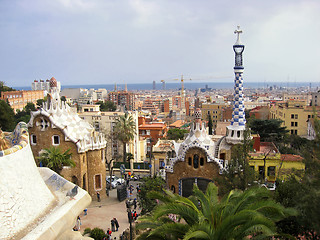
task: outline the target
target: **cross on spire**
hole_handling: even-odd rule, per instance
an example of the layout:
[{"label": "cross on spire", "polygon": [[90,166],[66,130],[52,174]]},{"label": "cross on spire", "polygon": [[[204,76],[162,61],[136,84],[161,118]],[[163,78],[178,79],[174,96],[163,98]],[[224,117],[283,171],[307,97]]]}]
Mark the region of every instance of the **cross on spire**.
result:
[{"label": "cross on spire", "polygon": [[237,28],[234,32],[235,34],[239,34],[237,36],[237,40],[235,44],[236,45],[242,45],[240,39],[240,33],[242,33],[242,29],[241,31],[240,26],[237,26]]}]

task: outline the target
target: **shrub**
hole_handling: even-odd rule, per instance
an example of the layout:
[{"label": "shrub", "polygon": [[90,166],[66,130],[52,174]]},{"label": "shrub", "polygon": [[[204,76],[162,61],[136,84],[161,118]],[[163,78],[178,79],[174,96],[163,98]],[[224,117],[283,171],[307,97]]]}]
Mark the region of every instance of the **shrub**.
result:
[{"label": "shrub", "polygon": [[91,230],[90,237],[96,240],[102,240],[105,236],[106,238],[106,235],[104,231],[102,229],[98,228],[95,228]]},{"label": "shrub", "polygon": [[83,234],[83,235],[88,234],[92,233],[91,232],[91,229],[89,228],[85,228]]}]

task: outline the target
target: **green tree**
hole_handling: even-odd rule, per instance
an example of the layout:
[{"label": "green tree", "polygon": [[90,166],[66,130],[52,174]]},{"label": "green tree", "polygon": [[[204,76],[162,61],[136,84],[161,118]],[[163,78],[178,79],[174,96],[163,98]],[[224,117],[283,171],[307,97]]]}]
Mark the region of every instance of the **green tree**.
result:
[{"label": "green tree", "polygon": [[213,123],[211,115],[212,114],[208,114],[208,123],[209,135],[212,135],[213,133]]},{"label": "green tree", "polygon": [[95,240],[103,240],[106,235],[103,229],[97,228],[95,228],[91,230],[90,233],[90,237],[94,239]]},{"label": "green tree", "polygon": [[316,139],[312,141],[308,142],[298,140],[299,144],[295,147],[305,160],[305,172],[301,180],[297,180],[297,176],[293,175],[284,181],[278,181],[275,196],[276,200],[285,206],[295,207],[298,211],[298,217],[286,219],[278,226],[282,231],[296,236],[297,237],[300,235],[305,236],[305,239],[320,239],[319,232],[320,234],[320,191],[319,193],[320,185],[320,123],[318,119],[314,119],[316,135]]},{"label": "green tree", "polygon": [[132,116],[127,113],[125,113],[125,114],[119,117],[120,118],[116,120],[115,128],[114,129],[114,133],[116,137],[123,145],[123,162],[126,162],[126,144],[130,142],[130,141],[134,139],[135,132],[136,128],[135,126],[135,122]]},{"label": "green tree", "polygon": [[15,116],[14,111],[11,107],[6,101],[2,100],[0,100],[0,128],[4,131],[12,131],[15,127]]},{"label": "green tree", "polygon": [[219,194],[223,196],[225,194],[234,189],[246,190],[248,186],[252,186],[256,178],[254,170],[250,167],[248,162],[249,156],[249,152],[252,148],[252,141],[250,137],[250,130],[246,129],[244,132],[244,139],[241,144],[233,145],[231,153],[231,159],[228,163],[220,177],[216,180],[219,184]]},{"label": "green tree", "polygon": [[69,166],[73,167],[77,164],[71,159],[72,153],[70,153],[70,149],[64,152],[61,152],[61,148],[52,146],[50,148],[46,148],[40,155],[38,159],[44,166],[49,168],[59,174],[63,168],[63,166]]},{"label": "green tree", "polygon": [[36,111],[36,108],[34,104],[30,102],[23,108],[23,110],[21,111],[17,110],[17,112],[15,116],[16,122],[16,123],[23,122],[28,123],[31,117],[31,111]]},{"label": "green tree", "polygon": [[266,142],[273,142],[277,143],[283,141],[286,137],[288,132],[290,132],[285,128],[287,127],[282,127],[281,125],[283,121],[278,119],[261,120],[259,119],[252,118],[252,119],[248,121],[248,126],[254,134],[255,133],[256,133],[260,135],[261,141]]},{"label": "green tree", "polygon": [[2,94],[2,92],[12,91],[16,91],[16,89],[6,86],[5,82],[1,81],[0,82],[0,97]]},{"label": "green tree", "polygon": [[100,111],[107,111],[105,112],[111,111],[115,111],[116,109],[116,104],[115,106],[114,102],[110,101],[106,101],[105,103],[101,101],[98,101],[96,104],[100,105]]},{"label": "green tree", "polygon": [[40,108],[42,107],[43,103],[47,101],[47,96],[46,96],[42,99],[38,99],[36,102],[36,106]]},{"label": "green tree", "polygon": [[[212,183],[209,183],[205,194],[195,185],[193,190],[194,194],[192,197],[186,198],[167,191],[165,196],[158,193],[151,193],[150,196],[163,202],[157,206],[150,216],[145,216],[141,218],[137,228],[147,230],[137,238],[139,239],[195,239],[221,240],[234,239],[267,239],[277,235],[275,222],[295,213],[292,209],[287,209],[274,201],[270,196],[270,192],[263,188],[253,188],[243,192],[239,191],[232,191],[220,201],[217,195],[218,188]],[[176,216],[176,220],[171,219],[169,215]]]},{"label": "green tree", "polygon": [[179,140],[184,139],[184,135],[189,132],[189,131],[185,129],[171,128],[173,129],[169,129],[167,133],[167,139],[172,140],[177,140],[175,141]]},{"label": "green tree", "polygon": [[165,182],[162,177],[159,177],[155,176],[153,177],[148,177],[142,178],[142,182],[140,186],[140,192],[138,192],[138,194],[139,204],[142,209],[140,214],[145,214],[151,212],[156,205],[156,202],[152,199],[150,199],[147,195],[150,191],[161,192],[164,187],[165,189]]}]

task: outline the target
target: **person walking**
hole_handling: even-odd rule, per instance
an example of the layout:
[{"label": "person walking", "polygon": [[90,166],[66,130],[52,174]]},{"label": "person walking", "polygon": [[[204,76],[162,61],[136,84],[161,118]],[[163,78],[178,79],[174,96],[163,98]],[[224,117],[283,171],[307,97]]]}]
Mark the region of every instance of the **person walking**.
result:
[{"label": "person walking", "polygon": [[137,206],[137,202],[136,198],[134,198],[133,202],[133,206],[135,210]]},{"label": "person walking", "polygon": [[97,194],[97,199],[99,203],[101,201],[100,197],[100,193],[98,191]]},{"label": "person walking", "polygon": [[116,230],[117,232],[119,228],[119,223],[117,219],[115,217],[114,219]]},{"label": "person walking", "polygon": [[115,218],[111,219],[111,228],[112,232],[115,232],[115,223],[114,219]]},{"label": "person walking", "polygon": [[111,232],[110,228],[108,228],[107,233],[107,239],[110,240],[111,240],[112,230]]}]

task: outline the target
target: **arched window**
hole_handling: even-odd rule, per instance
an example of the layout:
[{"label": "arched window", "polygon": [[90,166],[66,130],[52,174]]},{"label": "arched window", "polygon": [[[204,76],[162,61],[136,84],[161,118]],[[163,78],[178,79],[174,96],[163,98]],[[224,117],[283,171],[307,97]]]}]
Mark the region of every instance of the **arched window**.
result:
[{"label": "arched window", "polygon": [[204,158],[202,156],[200,159],[200,166],[203,166],[204,164]]},{"label": "arched window", "polygon": [[190,156],[188,159],[188,165],[190,165],[191,167],[192,163],[192,158]]},{"label": "arched window", "polygon": [[196,153],[193,158],[193,166],[196,170],[199,166],[199,157]]},{"label": "arched window", "polygon": [[175,186],[173,184],[171,187],[171,190],[174,194],[175,192]]},{"label": "arched window", "polygon": [[237,131],[237,137],[240,138],[240,131]]}]

